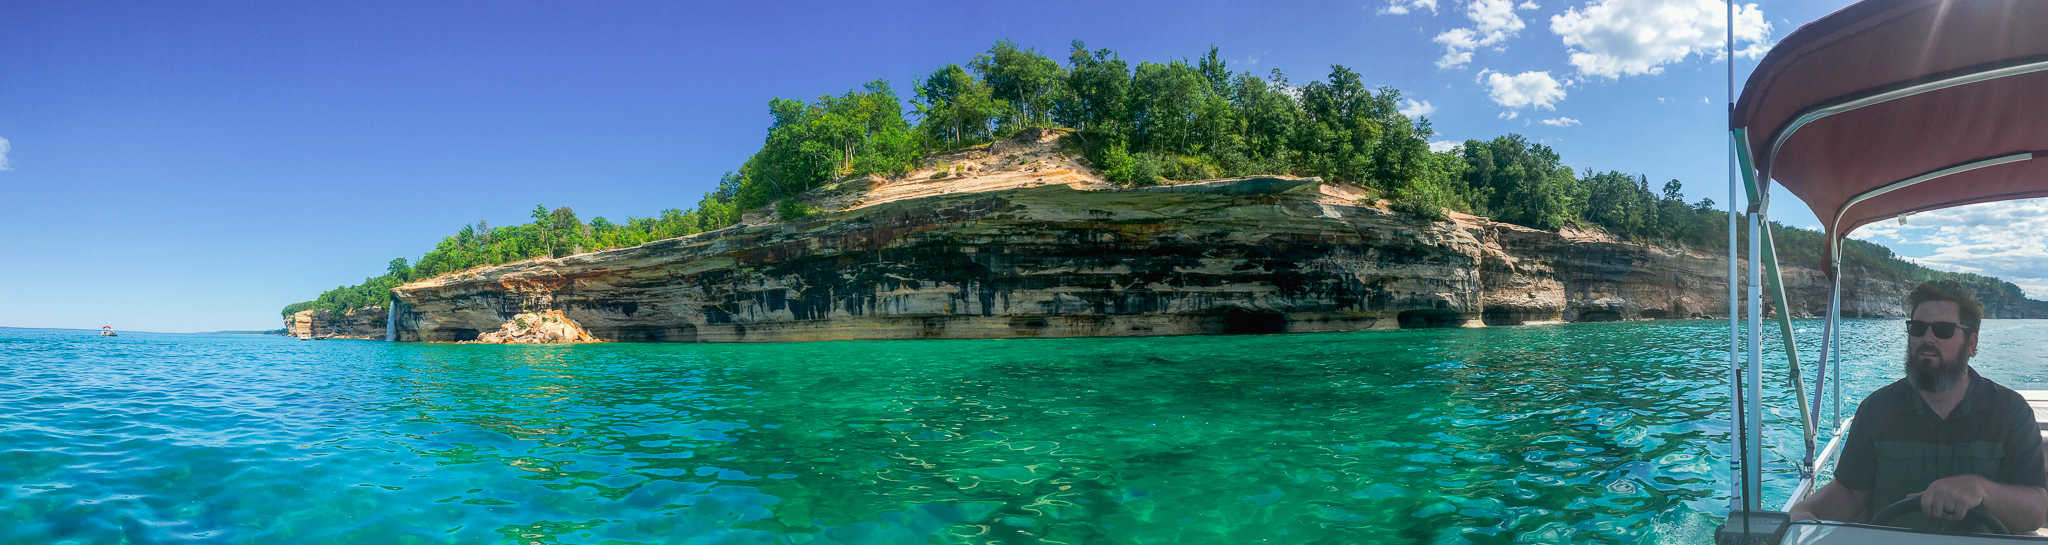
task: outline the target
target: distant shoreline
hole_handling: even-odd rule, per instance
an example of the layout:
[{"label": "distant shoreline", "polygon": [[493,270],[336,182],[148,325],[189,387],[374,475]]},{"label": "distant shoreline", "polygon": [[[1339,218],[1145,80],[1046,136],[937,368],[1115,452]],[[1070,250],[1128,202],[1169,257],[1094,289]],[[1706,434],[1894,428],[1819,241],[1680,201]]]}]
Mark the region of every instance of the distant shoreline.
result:
[{"label": "distant shoreline", "polygon": [[[265,335],[284,335],[286,331],[282,329],[262,330],[230,330],[187,332],[176,332],[133,330],[115,328],[115,331],[125,333],[190,334],[188,335],[209,334]],[[1,329],[38,330],[65,331],[98,332],[99,328],[42,327],[28,326],[0,326]]]}]

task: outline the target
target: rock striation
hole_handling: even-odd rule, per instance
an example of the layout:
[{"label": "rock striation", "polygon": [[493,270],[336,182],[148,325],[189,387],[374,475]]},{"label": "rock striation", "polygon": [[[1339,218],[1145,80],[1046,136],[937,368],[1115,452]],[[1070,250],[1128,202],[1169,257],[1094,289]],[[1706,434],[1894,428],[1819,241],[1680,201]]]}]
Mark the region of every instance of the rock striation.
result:
[{"label": "rock striation", "polygon": [[385,340],[387,313],[383,306],[368,306],[337,313],[324,309],[303,310],[284,318],[286,335],[305,339],[350,339]]},{"label": "rock striation", "polygon": [[[403,342],[531,338],[506,328],[534,312],[560,317],[600,341],[720,342],[867,339],[1114,336],[1297,332],[1727,316],[1727,260],[1719,254],[1619,241],[1598,231],[1543,231],[1458,213],[1436,223],[1393,212],[1362,188],[1310,178],[1256,177],[1120,190],[1058,150],[1058,132],[1041,130],[979,149],[933,157],[929,166],[898,179],[860,178],[835,182],[809,195],[807,205],[833,211],[786,222],[754,210],[726,229],[619,249],[479,268],[408,283],[395,289],[395,334]],[[1845,316],[1901,317],[1900,299],[1916,281],[1851,268],[1844,277]],[[1784,274],[1793,316],[1817,316],[1826,310],[1827,282],[1819,271],[1792,262]],[[1992,317],[2048,317],[2048,304],[2007,294],[1983,294]],[[306,320],[311,329],[383,334],[381,308],[362,316]]]},{"label": "rock striation", "polygon": [[[1256,177],[1127,190],[1091,190],[1060,184],[934,195],[872,204],[787,222],[750,224],[635,247],[482,268],[409,283],[396,289],[399,340],[476,341],[522,313],[556,310],[601,340],[707,342],[867,339],[1104,336],[1296,332],[1726,316],[1726,261],[1721,256],[1617,241],[1596,232],[1548,232],[1454,213],[1451,221],[1429,222],[1389,212],[1356,187],[1308,178]],[[1851,269],[1845,279],[1844,305],[1849,316],[1897,316],[1909,279],[1872,277]],[[1826,283],[1814,268],[1791,268],[1785,272],[1794,316],[1815,316],[1825,310]]]}]

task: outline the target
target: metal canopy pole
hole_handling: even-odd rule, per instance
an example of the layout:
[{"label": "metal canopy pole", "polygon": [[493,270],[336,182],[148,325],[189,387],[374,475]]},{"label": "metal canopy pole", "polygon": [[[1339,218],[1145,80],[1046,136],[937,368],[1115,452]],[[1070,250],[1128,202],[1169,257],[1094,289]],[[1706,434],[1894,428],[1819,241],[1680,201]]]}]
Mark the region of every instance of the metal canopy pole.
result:
[{"label": "metal canopy pole", "polygon": [[[1825,385],[1829,382],[1830,356],[1839,356],[1833,351],[1834,341],[1838,334],[1837,326],[1840,307],[1840,280],[1841,272],[1838,265],[1833,269],[1827,318],[1824,328],[1822,350],[1818,363],[1820,367],[1812,395],[1812,406],[1817,412],[1821,406]],[[1811,450],[1805,464],[1817,471]],[[1830,422],[1830,427],[1839,423],[1839,411]]]},{"label": "metal canopy pole", "polygon": [[[1835,274],[1827,290],[1827,328],[1821,329],[1821,372],[1812,385],[1812,410],[1821,411],[1821,391],[1825,391],[1829,378],[1826,371],[1835,371],[1835,387],[1841,387],[1841,365],[1829,366],[1829,357],[1841,362],[1841,352],[1835,348],[1835,340],[1841,336],[1841,329],[1837,325],[1841,320],[1841,259],[1837,253],[1837,258],[1833,258]],[[1829,428],[1841,423],[1841,400],[1835,400],[1835,420],[1829,420]],[[1832,248],[1840,248],[1830,237],[1829,244]],[[1813,463],[1809,456],[1805,463]]]},{"label": "metal canopy pole", "polygon": [[[1745,422],[1745,448],[1743,453],[1744,509],[1748,511],[1760,510],[1761,493],[1760,478],[1762,442],[1761,371],[1761,326],[1763,245],[1764,239],[1759,230],[1763,220],[1762,211],[1767,204],[1753,196],[1758,193],[1753,191],[1747,214],[1748,226],[1748,279],[1744,303],[1748,305],[1746,335],[1748,341],[1747,362],[1744,414],[1757,416],[1758,422],[1751,423]],[[1754,171],[1748,168],[1747,146],[1739,138],[1737,142],[1739,171],[1746,185],[1754,187]]]},{"label": "metal canopy pole", "polygon": [[[1734,119],[1735,101],[1733,40],[1733,2],[1725,2],[1726,17],[1727,79],[1728,93],[1727,114],[1730,121],[1731,139],[1729,151],[1730,163],[1728,191],[1728,294],[1730,330],[1729,344],[1731,427],[1731,475],[1735,477],[1731,484],[1734,488],[1730,497],[1730,515],[1752,503],[1743,500],[1748,497],[1744,412],[1742,402],[1741,353],[1737,285],[1739,281],[1737,266],[1736,170],[1746,162],[1739,151],[1746,145],[1746,130],[1735,126]],[[1743,530],[1745,534],[1751,529],[1748,518],[1744,517]]]},{"label": "metal canopy pole", "polygon": [[1731,432],[1730,437],[1731,455],[1730,465],[1733,489],[1729,499],[1731,512],[1743,509],[1745,505],[1744,498],[1747,490],[1746,451],[1746,430],[1742,400],[1741,362],[1742,358],[1740,301],[1738,297],[1738,287],[1741,283],[1738,268],[1738,224],[1736,208],[1737,169],[1741,162],[1734,142],[1747,138],[1744,130],[1738,129],[1731,132],[1728,214],[1728,280],[1729,360]]},{"label": "metal canopy pole", "polygon": [[[1806,463],[1801,465],[1802,477],[1812,477],[1813,471],[1810,461],[1814,458],[1816,429],[1812,411],[1807,402],[1791,317],[1792,310],[1785,293],[1782,275],[1775,253],[1775,246],[1767,218],[1768,199],[1767,190],[1768,180],[1762,179],[1754,168],[1746,140],[1738,139],[1735,143],[1738,149],[1737,157],[1747,194],[1752,221],[1751,232],[1752,259],[1760,259],[1763,271],[1756,270],[1759,264],[1752,262],[1752,282],[1760,282],[1765,271],[1772,282],[1770,293],[1778,310],[1777,320],[1788,366],[1788,380],[1799,414]],[[1761,335],[1760,309],[1752,309],[1752,335]],[[1753,339],[1751,345],[1753,351],[1761,348],[1761,340]],[[1761,382],[1761,374],[1752,373],[1753,380]],[[1752,353],[1751,362],[1759,362],[1760,356]],[[1761,425],[1762,414],[1759,407],[1756,411]],[[1761,304],[1761,294],[1754,297]],[[1758,400],[1751,400],[1753,408]],[[1752,289],[1761,289],[1759,284]]]},{"label": "metal canopy pole", "polygon": [[[1842,403],[1841,386],[1841,353],[1840,342],[1842,335],[1839,330],[1841,326],[1837,325],[1837,332],[1829,342],[1832,356],[1833,410],[1833,418],[1831,425],[1839,427],[1842,421],[1841,407]],[[1837,272],[1833,284],[1833,297],[1835,310],[1830,317],[1839,325],[1841,315],[1840,310],[1841,282],[1842,271],[1841,264],[1841,247],[1840,238],[1833,239],[1833,269]]]},{"label": "metal canopy pole", "polygon": [[[1777,310],[1777,320],[1788,366],[1788,382],[1797,406],[1807,461],[1813,458],[1815,450],[1815,438],[1817,431],[1811,410],[1803,393],[1805,388],[1791,320],[1792,311],[1785,292],[1781,269],[1776,258],[1774,241],[1767,217],[1768,197],[1757,196],[1752,202],[1757,203],[1756,213],[1761,225],[1756,233],[1761,235],[1761,251],[1764,269],[1771,284],[1768,289]],[[1812,469],[1810,465],[1802,468],[1803,473],[1810,476]],[[1759,184],[1752,184],[1753,190],[1759,193],[1763,191]]]}]

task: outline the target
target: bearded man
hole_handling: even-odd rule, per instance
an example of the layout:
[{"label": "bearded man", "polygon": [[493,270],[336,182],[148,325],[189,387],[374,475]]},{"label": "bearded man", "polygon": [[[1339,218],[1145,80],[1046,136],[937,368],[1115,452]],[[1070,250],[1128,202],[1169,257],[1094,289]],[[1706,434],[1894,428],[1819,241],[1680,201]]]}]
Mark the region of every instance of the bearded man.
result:
[{"label": "bearded man", "polygon": [[2044,471],[2041,433],[2032,411],[2021,395],[1977,374],[1968,363],[1977,350],[1982,307],[1969,292],[1954,282],[1939,281],[1920,284],[1907,298],[1905,377],[1872,393],[1859,406],[1836,467],[1833,481],[1792,508],[1794,520],[1861,521],[1899,500],[1918,498],[1921,516],[1905,525],[1926,528],[1937,519],[1960,520],[1972,510],[1982,506],[2014,533],[2028,533],[2041,526],[2048,515],[2048,471]]}]

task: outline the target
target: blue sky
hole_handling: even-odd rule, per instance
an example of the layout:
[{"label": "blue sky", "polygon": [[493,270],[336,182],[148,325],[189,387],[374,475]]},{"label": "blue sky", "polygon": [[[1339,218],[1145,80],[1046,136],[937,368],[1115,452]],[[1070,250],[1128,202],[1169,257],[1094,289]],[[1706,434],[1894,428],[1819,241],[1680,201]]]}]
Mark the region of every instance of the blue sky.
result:
[{"label": "blue sky", "polygon": [[[879,7],[840,3],[605,4],[597,11],[565,3],[462,2],[264,3],[0,3],[0,164],[0,257],[0,325],[192,331],[278,328],[276,308],[377,273],[391,257],[415,258],[466,222],[520,223],[536,203],[573,206],[580,216],[619,219],[690,206],[761,143],[769,98],[837,94],[880,76],[907,98],[912,79],[948,63],[961,63],[1003,38],[1062,60],[1073,38],[1137,61],[1196,57],[1216,44],[1232,70],[1283,71],[1297,84],[1323,77],[1332,63],[1350,66],[1374,84],[1400,88],[1447,142],[1517,132],[1555,147],[1572,166],[1684,180],[1689,197],[1726,201],[1726,65],[1720,57],[1722,10],[1719,2],[1374,0],[1362,3],[926,3]],[[1843,2],[1780,1],[1745,4],[1737,47],[1757,51]],[[1780,205],[1776,216],[1793,224],[1814,225],[1804,207]],[[1737,55],[1738,82],[1756,58]]]}]

